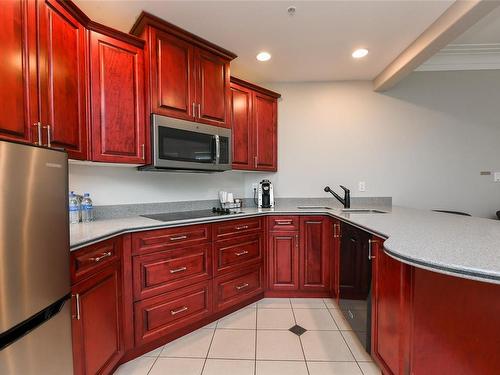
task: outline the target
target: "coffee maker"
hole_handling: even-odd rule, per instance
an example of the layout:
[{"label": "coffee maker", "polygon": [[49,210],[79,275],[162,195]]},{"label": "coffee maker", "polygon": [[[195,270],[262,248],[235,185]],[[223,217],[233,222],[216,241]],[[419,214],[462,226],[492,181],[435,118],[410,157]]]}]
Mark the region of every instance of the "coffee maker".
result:
[{"label": "coffee maker", "polygon": [[274,198],[273,187],[272,183],[268,180],[263,180],[259,183],[258,194],[258,207],[261,208],[273,208],[274,206]]}]

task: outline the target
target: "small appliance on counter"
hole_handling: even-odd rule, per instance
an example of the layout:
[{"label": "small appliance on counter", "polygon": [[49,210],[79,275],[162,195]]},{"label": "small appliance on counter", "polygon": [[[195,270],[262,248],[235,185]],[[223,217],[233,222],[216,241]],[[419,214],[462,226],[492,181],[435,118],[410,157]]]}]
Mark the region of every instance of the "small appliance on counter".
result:
[{"label": "small appliance on counter", "polygon": [[233,193],[226,192],[224,191],[220,191],[219,194],[219,199],[222,211],[223,210],[236,212],[240,212],[242,207],[242,200],[238,198],[234,198],[234,197]]},{"label": "small appliance on counter", "polygon": [[272,184],[269,180],[265,179],[266,180],[262,180],[259,184],[258,191],[258,207],[261,208],[273,208],[275,205],[274,199],[273,186]]}]

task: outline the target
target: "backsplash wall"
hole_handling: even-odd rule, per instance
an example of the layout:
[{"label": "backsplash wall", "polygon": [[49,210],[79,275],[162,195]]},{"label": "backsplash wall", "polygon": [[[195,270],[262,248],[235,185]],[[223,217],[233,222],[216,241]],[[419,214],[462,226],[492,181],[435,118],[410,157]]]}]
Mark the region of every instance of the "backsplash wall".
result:
[{"label": "backsplash wall", "polygon": [[205,200],[218,199],[219,190],[233,192],[236,197],[244,197],[244,173],[232,171],[211,174],[156,172],[144,172],[132,167],[114,167],[94,165],[84,165],[70,164],[69,171],[69,188],[79,193],[89,192],[95,205],[106,205],[161,202],[172,202],[192,200]]}]

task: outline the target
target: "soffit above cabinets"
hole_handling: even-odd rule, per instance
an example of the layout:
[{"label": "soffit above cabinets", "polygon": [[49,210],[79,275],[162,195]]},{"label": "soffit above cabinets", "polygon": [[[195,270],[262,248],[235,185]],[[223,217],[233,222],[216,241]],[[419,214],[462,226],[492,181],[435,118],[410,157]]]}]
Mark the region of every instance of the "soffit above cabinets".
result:
[{"label": "soffit above cabinets", "polygon": [[[454,0],[429,1],[411,0],[389,1],[302,1],[290,3],[281,1],[116,1],[75,0],[76,4],[92,19],[123,31],[129,31],[142,9],[236,53],[239,57],[231,63],[231,73],[246,80],[257,82],[290,81],[371,80],[393,60],[452,4]],[[367,48],[370,52],[368,56],[359,60],[353,60],[350,53],[357,48]],[[270,52],[273,58],[266,62],[256,61],[256,54],[263,50]],[[287,8],[293,4],[297,9],[293,16],[288,15]]]}]

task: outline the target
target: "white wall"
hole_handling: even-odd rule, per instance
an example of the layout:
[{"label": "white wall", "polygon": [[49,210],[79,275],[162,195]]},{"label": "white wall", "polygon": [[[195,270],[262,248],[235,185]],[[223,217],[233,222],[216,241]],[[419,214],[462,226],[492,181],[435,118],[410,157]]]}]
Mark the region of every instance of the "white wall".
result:
[{"label": "white wall", "polygon": [[[354,196],[393,196],[393,204],[424,208],[442,208],[462,210],[480,216],[493,217],[495,212],[500,209],[500,183],[493,183],[493,176],[480,176],[480,171],[500,171],[500,71],[484,71],[480,72],[424,72],[414,73],[393,90],[385,93],[374,93],[369,82],[294,83],[265,85],[283,94],[279,106],[279,137],[278,149],[279,171],[275,174],[245,174],[246,196],[251,196],[251,183],[268,177],[275,185],[276,195],[280,197],[309,197],[328,196],[322,190],[325,185],[335,186],[342,183],[350,188]],[[357,191],[358,181],[366,181],[367,191],[363,193]]]},{"label": "white wall", "polygon": [[74,190],[80,193],[90,192],[95,205],[129,204],[138,203],[171,202],[189,200],[195,200],[218,199],[218,191],[223,190],[231,192],[240,197],[244,195],[244,175],[240,172],[231,171],[220,174],[187,174],[156,172],[144,172],[128,167],[119,167],[76,165],[70,165],[69,174],[69,184],[70,190]]},{"label": "white wall", "polygon": [[[444,208],[462,210],[480,216],[492,217],[500,207],[500,183],[493,183],[493,176],[480,176],[480,171],[500,171],[500,74],[497,70],[476,72],[421,72],[413,74],[391,91],[384,93],[374,93],[369,82],[296,83],[265,85],[283,94],[283,98],[279,105],[279,172],[272,174],[230,172],[208,175],[140,172],[129,168],[70,166],[70,188],[79,192],[90,191],[97,205],[110,204],[215,199],[219,189],[233,191],[237,196],[252,197],[251,184],[267,177],[274,183],[277,197],[314,197],[329,196],[321,190],[326,185],[335,186],[342,183],[352,189],[353,196],[393,196],[393,204],[424,208]],[[366,181],[367,191],[363,193],[357,191],[357,181]]]}]

